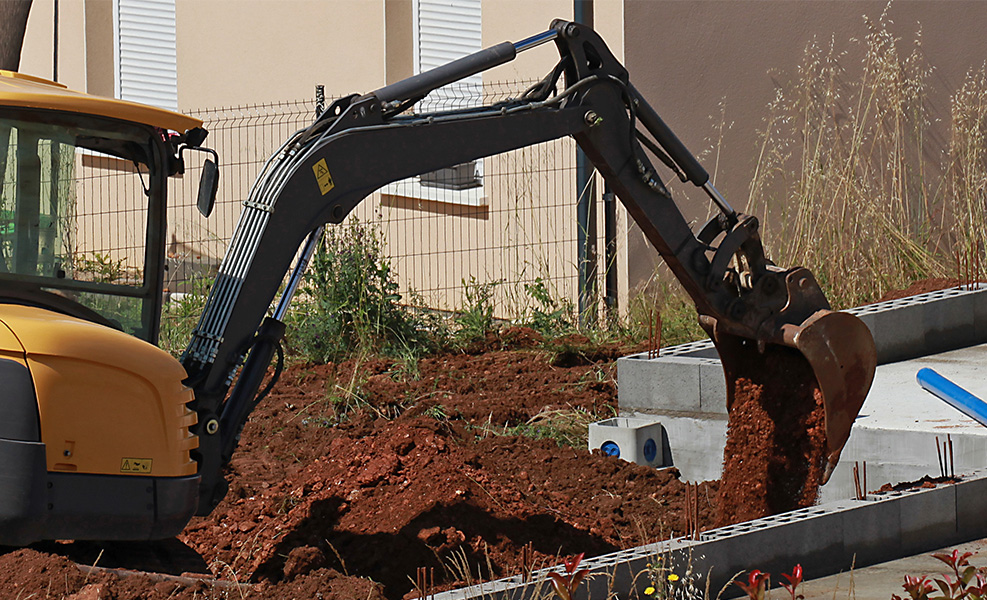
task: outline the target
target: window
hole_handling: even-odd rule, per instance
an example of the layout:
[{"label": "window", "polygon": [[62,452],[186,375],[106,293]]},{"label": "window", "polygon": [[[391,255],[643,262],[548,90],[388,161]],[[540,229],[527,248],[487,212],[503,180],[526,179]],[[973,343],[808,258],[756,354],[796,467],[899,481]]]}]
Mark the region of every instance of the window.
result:
[{"label": "window", "polygon": [[[481,0],[414,0],[414,73],[420,73],[442,65],[482,49],[481,38]],[[487,204],[483,186],[483,160],[476,160],[388,185],[382,190],[385,195],[442,203],[470,206],[483,206]],[[484,104],[482,74],[477,74],[468,78],[432,92],[415,107],[418,112],[428,112],[475,107]]]},{"label": "window", "polygon": [[[0,110],[0,277],[5,296],[27,300],[29,304],[53,307],[86,319],[93,312],[105,322],[148,341],[153,334],[154,287],[145,280],[148,198],[144,190],[160,188],[163,173],[151,174],[145,163],[153,156],[154,131],[148,128],[48,111],[5,109]],[[129,165],[128,171],[118,171],[120,165]]]},{"label": "window", "polygon": [[114,0],[115,93],[118,98],[152,105],[171,110],[178,110],[177,90],[175,0]]}]

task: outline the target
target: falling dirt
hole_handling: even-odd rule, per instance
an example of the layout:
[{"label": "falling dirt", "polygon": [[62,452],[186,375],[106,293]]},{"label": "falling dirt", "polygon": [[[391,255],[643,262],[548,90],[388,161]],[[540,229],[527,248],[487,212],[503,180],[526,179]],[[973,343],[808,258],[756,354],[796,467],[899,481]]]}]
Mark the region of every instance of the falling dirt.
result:
[{"label": "falling dirt", "polygon": [[799,352],[785,347],[769,345],[762,355],[754,348],[738,357],[738,371],[748,376],[736,378],[731,405],[718,502],[717,526],[723,526],[809,506],[816,503],[823,472],[823,461],[826,451],[826,438],[822,397],[811,368]]}]

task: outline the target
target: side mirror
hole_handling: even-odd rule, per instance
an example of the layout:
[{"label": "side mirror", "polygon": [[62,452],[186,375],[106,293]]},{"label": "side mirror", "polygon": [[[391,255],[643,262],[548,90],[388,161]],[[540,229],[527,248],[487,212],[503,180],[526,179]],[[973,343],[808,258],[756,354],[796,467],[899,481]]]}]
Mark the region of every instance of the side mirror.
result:
[{"label": "side mirror", "polygon": [[218,154],[213,150],[208,148],[185,145],[180,148],[180,154],[184,162],[184,154],[186,150],[209,153],[213,159],[207,158],[203,164],[199,184],[197,203],[198,210],[205,217],[209,217],[214,207],[218,189],[219,179]]},{"label": "side mirror", "polygon": [[202,171],[200,178],[197,202],[197,207],[199,211],[204,217],[208,218],[213,210],[217,194],[219,181],[219,169],[217,161],[206,159],[203,164]]}]

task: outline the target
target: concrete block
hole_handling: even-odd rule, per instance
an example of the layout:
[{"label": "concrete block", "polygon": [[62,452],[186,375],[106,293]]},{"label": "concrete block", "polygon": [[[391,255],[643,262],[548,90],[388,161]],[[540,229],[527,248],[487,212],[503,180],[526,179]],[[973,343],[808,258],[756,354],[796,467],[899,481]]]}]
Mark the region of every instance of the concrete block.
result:
[{"label": "concrete block", "polygon": [[956,517],[957,538],[972,539],[987,537],[987,471],[981,471],[971,476],[966,478],[955,485]]},{"label": "concrete block", "polygon": [[727,416],[727,408],[726,404],[727,394],[725,378],[721,362],[713,359],[700,359],[700,374],[699,378],[700,396],[700,412]]},{"label": "concrete block", "polygon": [[875,564],[887,559],[889,549],[901,548],[901,521],[899,504],[892,502],[883,502],[878,499],[870,499],[861,501],[845,501],[849,509],[842,512],[844,553],[859,567]]},{"label": "concrete block", "polygon": [[976,339],[980,340],[987,339],[987,292],[987,284],[981,284],[976,285],[975,299],[973,310],[973,320]]},{"label": "concrete block", "polygon": [[859,317],[871,330],[877,348],[879,365],[980,343],[987,341],[987,285],[979,284],[971,289],[953,288],[854,308],[846,311]]},{"label": "concrete block", "polygon": [[901,548],[902,555],[928,551],[956,541],[956,506],[955,485],[945,485],[932,489],[922,489],[897,492],[890,492],[884,495],[895,499],[900,512]]},{"label": "concrete block", "polygon": [[922,354],[938,353],[959,347],[972,345],[977,343],[975,327],[971,327],[971,318],[974,313],[975,295],[957,290],[945,290],[928,294],[927,303],[934,303],[936,309],[923,310],[924,332],[923,346],[920,350]]},{"label": "concrete block", "polygon": [[663,466],[664,431],[660,423],[653,419],[646,419],[619,417],[589,424],[589,450],[600,449],[606,454],[619,457],[629,462],[654,467]]},{"label": "concrete block", "polygon": [[[664,458],[666,465],[674,465],[680,472],[683,479],[690,481],[705,481],[719,478],[722,469],[723,455],[726,439],[726,429],[727,423],[725,416],[720,418],[704,418],[662,415],[661,421],[668,443]],[[645,418],[651,415],[637,415]]]},{"label": "concrete block", "polygon": [[922,311],[915,305],[898,301],[891,301],[898,303],[887,307],[874,314],[874,327],[871,331],[875,342],[878,364],[882,364],[907,359],[921,354],[921,347],[925,339],[923,330],[918,324],[923,322]]},{"label": "concrete block", "polygon": [[700,363],[703,359],[687,357],[673,357],[649,359],[645,353],[619,358],[616,364],[621,410],[634,410],[653,413],[665,411],[682,412],[696,412],[700,410]]}]

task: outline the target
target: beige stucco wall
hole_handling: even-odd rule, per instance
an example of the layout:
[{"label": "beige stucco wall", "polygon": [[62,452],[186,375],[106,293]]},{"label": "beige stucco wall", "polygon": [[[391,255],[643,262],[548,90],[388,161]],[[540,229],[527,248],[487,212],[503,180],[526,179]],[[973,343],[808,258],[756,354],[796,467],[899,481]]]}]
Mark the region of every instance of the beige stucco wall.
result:
[{"label": "beige stucco wall", "polygon": [[[704,162],[719,188],[737,210],[747,205],[750,181],[756,162],[757,131],[761,127],[776,89],[792,76],[807,44],[814,36],[825,45],[834,40],[837,52],[845,52],[846,81],[859,78],[863,46],[859,42],[867,32],[863,15],[876,19],[888,3],[884,0],[841,0],[802,2],[787,0],[737,0],[730,2],[702,0],[627,0],[625,7],[625,31],[626,61],[634,83],[693,152],[707,155]],[[902,48],[909,52],[918,30],[928,63],[935,67],[927,100],[940,121],[933,124],[928,138],[944,138],[949,117],[949,95],[959,87],[967,70],[982,65],[987,56],[983,33],[987,25],[985,5],[978,1],[898,0],[889,6],[890,30],[903,40]],[[654,265],[640,260],[630,267],[631,285],[650,277]],[[685,209],[691,217],[704,216],[707,204],[702,194],[692,193]],[[640,234],[632,234],[629,242],[632,256],[641,256],[646,243]],[[722,143],[717,144],[722,103],[725,124]],[[714,171],[715,150],[719,151],[719,168]]]},{"label": "beige stucco wall", "polygon": [[[84,6],[82,2],[63,2],[59,2],[59,54],[58,77],[59,81],[75,89],[85,89],[86,54],[84,40]],[[54,4],[53,0],[34,0],[29,16],[19,71],[46,78],[51,78],[53,73],[53,49],[54,29],[53,22]]]},{"label": "beige stucco wall", "polygon": [[383,3],[364,0],[294,0],[287,2],[228,0],[177,0],[176,5],[177,28],[180,32],[177,42],[179,98],[180,108],[193,108],[255,104],[314,97],[314,87],[323,83],[329,96],[369,91],[383,84],[385,77],[385,15]]},{"label": "beige stucco wall", "polygon": [[[176,0],[178,89],[179,109],[184,110],[223,106],[238,106],[314,97],[315,84],[324,84],[330,96],[373,90],[385,82],[385,2],[362,0],[292,0],[288,3],[264,0]],[[81,0],[59,3],[59,80],[75,89],[113,95],[113,39],[112,0]],[[29,19],[21,65],[21,71],[48,78],[52,77],[53,0],[35,0]]]}]

